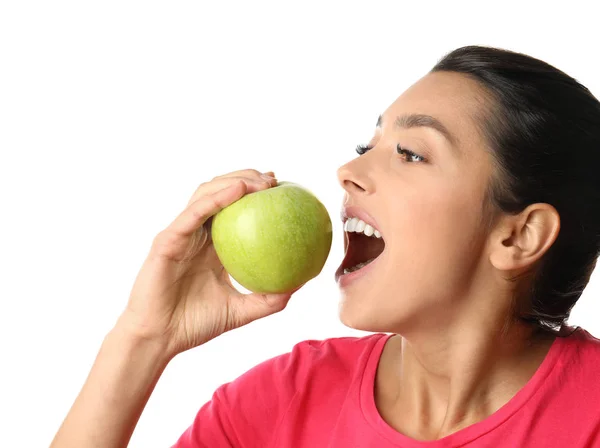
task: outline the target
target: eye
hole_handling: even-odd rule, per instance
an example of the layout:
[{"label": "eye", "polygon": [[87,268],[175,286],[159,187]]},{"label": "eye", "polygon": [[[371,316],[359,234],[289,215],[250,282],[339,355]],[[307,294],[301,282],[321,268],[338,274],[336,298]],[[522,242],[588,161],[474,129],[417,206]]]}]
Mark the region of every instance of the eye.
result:
[{"label": "eye", "polygon": [[410,163],[419,162],[424,162],[425,158],[407,149],[402,148],[398,143],[397,148],[397,150],[398,154],[406,156],[406,161]]}]

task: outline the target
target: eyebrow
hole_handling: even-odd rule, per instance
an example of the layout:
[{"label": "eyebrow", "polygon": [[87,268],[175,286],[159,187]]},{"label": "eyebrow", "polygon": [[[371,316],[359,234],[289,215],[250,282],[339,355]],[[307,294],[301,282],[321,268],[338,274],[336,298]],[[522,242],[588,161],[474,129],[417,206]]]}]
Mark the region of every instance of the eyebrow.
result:
[{"label": "eyebrow", "polygon": [[[418,127],[427,127],[435,130],[439,133],[442,134],[453,147],[453,148],[458,149],[459,140],[454,134],[450,132],[446,126],[437,119],[431,116],[423,114],[408,114],[406,115],[398,116],[395,121],[395,127],[406,129]],[[376,127],[381,127],[382,123],[382,115],[379,115],[377,122]]]}]

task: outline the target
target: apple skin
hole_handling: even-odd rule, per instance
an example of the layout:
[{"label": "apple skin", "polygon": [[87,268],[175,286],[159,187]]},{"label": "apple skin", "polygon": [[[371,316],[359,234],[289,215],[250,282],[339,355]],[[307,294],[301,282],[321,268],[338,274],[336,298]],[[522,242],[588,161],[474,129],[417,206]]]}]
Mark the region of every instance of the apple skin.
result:
[{"label": "apple skin", "polygon": [[243,287],[255,293],[285,293],[294,291],[320,273],[330,252],[332,240],[332,225],[330,217],[324,205],[306,188],[291,182],[279,182],[277,186],[248,194],[222,210],[213,217],[211,232],[215,250],[226,271]]}]

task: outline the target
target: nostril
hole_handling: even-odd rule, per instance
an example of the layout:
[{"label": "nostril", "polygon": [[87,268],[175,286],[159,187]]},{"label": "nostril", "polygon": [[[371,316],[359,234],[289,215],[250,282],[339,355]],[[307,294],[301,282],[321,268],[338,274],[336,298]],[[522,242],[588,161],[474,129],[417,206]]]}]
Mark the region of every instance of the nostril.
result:
[{"label": "nostril", "polygon": [[362,192],[367,191],[362,186],[355,182],[351,180],[345,180],[343,185],[346,190],[350,192]]},{"label": "nostril", "polygon": [[350,193],[362,193],[367,192],[374,193],[374,188],[372,175],[368,166],[364,165],[364,163],[358,164],[361,158],[357,158],[339,168],[337,172],[338,180],[343,189]]}]

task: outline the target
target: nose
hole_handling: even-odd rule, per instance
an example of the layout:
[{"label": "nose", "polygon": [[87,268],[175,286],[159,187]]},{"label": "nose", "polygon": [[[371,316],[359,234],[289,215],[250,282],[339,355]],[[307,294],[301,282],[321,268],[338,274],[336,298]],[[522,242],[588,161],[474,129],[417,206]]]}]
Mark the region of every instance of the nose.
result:
[{"label": "nose", "polygon": [[364,160],[367,156],[363,156],[356,158],[338,168],[337,173],[338,180],[341,186],[350,194],[372,194],[375,190],[373,180],[371,176],[372,171],[368,169],[368,167]]}]

